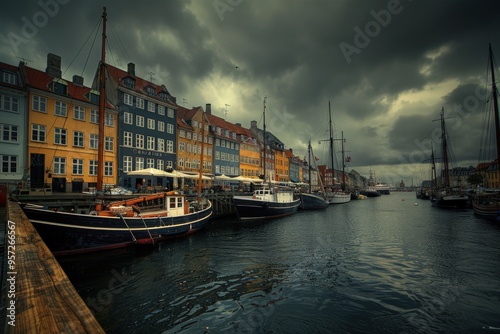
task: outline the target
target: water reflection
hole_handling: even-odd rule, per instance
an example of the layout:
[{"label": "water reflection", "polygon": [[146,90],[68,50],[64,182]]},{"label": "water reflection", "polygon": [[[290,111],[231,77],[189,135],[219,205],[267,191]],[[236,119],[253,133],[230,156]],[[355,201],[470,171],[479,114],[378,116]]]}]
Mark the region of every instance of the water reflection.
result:
[{"label": "water reflection", "polygon": [[424,201],[415,207],[414,194],[397,194],[331,207],[319,212],[302,212],[287,218],[260,224],[239,224],[230,219],[216,222],[203,232],[189,237],[162,244],[160,248],[144,253],[126,252],[64,260],[63,266],[86,302],[92,306],[99,320],[110,333],[218,333],[223,332],[237,333],[376,332],[385,333],[474,332],[489,331],[489,327],[500,327],[497,311],[500,307],[500,249],[499,244],[500,230],[497,225],[479,220],[470,212],[451,213],[433,208]]}]

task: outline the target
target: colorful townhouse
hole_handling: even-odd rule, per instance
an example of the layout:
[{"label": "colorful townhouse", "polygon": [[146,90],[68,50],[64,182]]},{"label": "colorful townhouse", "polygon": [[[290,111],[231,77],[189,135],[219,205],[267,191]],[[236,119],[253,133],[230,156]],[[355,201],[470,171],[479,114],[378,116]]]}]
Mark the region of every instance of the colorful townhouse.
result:
[{"label": "colorful townhouse", "polygon": [[[117,156],[120,166],[118,170],[118,184],[131,188],[135,188],[143,186],[158,186],[167,187],[168,179],[163,177],[149,178],[144,178],[140,176],[128,176],[127,172],[151,168],[163,170],[175,168],[177,140],[177,118],[176,113],[177,109],[176,100],[169,92],[164,85],[159,85],[135,75],[135,63],[129,63],[125,71],[106,63],[106,96],[108,101],[117,106],[119,115],[118,132],[119,141],[117,145],[118,149]],[[94,87],[98,87],[98,72],[94,81]]]},{"label": "colorful townhouse", "polygon": [[[190,173],[194,175],[199,175],[200,165],[202,163],[202,171],[204,176],[209,178],[213,177],[214,140],[210,132],[210,122],[207,114],[201,106],[190,109],[187,109],[181,106],[177,106],[177,144],[177,163],[175,169],[183,172]],[[187,181],[194,187],[197,187],[199,179],[193,178]],[[209,180],[204,179],[202,187],[206,188],[210,186]]]},{"label": "colorful townhouse", "polygon": [[300,174],[300,158],[296,156],[293,154],[293,150],[290,148],[284,152],[287,159],[288,159],[289,171],[289,181],[292,182],[296,183],[300,182],[301,179]]},{"label": "colorful townhouse", "polygon": [[[275,151],[272,147],[268,131],[266,131],[266,140],[264,140],[264,131],[257,126],[257,121],[253,120],[251,123],[250,131],[254,134],[261,148],[260,149],[261,159],[260,157],[261,164],[260,169],[260,173],[259,177],[267,181],[275,180]],[[267,145],[264,147],[264,143]]]},{"label": "colorful townhouse", "polygon": [[23,188],[24,184],[27,180],[27,164],[26,160],[27,154],[26,132],[27,126],[26,122],[27,120],[26,94],[18,67],[0,62],[0,140],[2,147],[0,154],[1,165],[0,184],[6,185],[4,191],[13,191],[17,187]]},{"label": "colorful townhouse", "polygon": [[240,175],[240,143],[237,137],[237,130],[234,124],[229,123],[222,118],[214,115],[211,112],[211,105],[207,103],[206,114],[210,124],[210,132],[214,138],[214,158],[213,156],[214,171],[215,175],[220,175],[224,174],[230,177],[234,177]]},{"label": "colorful townhouse", "polygon": [[72,82],[61,78],[61,58],[53,54],[48,54],[47,61],[47,67],[45,72],[28,67],[21,63],[19,68],[27,90],[27,120],[28,124],[27,151],[27,172],[29,179],[29,185],[32,190],[38,190],[58,192],[80,192],[97,185],[98,151],[99,140],[104,140],[104,161],[99,162],[104,170],[103,185],[116,185],[117,179],[118,164],[116,159],[117,141],[117,123],[118,115],[112,105],[106,104],[104,133],[102,137],[99,135],[98,114],[99,92],[83,85],[83,78],[75,75]]},{"label": "colorful townhouse", "polygon": [[261,148],[254,134],[248,129],[242,127],[240,123],[235,123],[234,129],[239,139],[239,144],[240,150],[239,154],[240,168],[239,175],[248,178],[259,179],[259,176],[262,174],[261,169],[261,163],[260,159],[261,155]]}]

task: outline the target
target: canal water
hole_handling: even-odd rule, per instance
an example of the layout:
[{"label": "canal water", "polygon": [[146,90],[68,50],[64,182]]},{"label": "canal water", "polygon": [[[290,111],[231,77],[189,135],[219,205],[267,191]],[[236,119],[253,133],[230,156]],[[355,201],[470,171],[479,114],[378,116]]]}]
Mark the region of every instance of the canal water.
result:
[{"label": "canal water", "polygon": [[219,219],[198,234],[159,245],[157,249],[145,251],[133,250],[59,259],[62,266],[105,330],[110,333],[406,333],[500,333],[500,223],[486,221],[474,216],[473,211],[448,211],[432,207],[429,201],[416,199],[415,194],[402,192],[328,207],[322,211],[300,212],[292,216],[264,223],[242,224],[233,219]]}]

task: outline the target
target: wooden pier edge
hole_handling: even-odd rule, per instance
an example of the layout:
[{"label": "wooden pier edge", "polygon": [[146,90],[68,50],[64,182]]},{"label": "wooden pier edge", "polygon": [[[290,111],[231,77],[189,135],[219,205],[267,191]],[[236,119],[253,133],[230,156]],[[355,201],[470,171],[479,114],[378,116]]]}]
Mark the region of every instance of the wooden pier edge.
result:
[{"label": "wooden pier edge", "polygon": [[[5,325],[3,333],[104,333],[103,329],[71,283],[55,258],[24,213],[17,202],[7,201],[7,211],[8,225],[6,229],[5,262],[7,263],[6,276],[5,311]],[[11,226],[15,226],[15,250],[9,247],[8,233]],[[14,254],[14,267],[9,267],[8,258]],[[13,313],[15,317],[15,328],[12,324]],[[15,287],[15,298],[10,298]],[[12,300],[14,300],[14,308],[12,308]],[[10,285],[14,281],[15,285]]]}]

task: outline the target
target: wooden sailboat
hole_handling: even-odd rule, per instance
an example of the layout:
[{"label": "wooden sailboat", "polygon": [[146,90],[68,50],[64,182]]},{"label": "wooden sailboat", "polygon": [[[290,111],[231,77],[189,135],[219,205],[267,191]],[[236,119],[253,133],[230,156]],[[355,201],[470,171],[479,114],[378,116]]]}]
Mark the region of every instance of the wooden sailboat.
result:
[{"label": "wooden sailboat", "polygon": [[464,209],[469,207],[469,199],[466,195],[464,189],[457,187],[452,187],[450,183],[449,168],[448,145],[445,122],[444,111],[443,107],[440,116],[442,139],[442,151],[444,167],[442,182],[435,187],[431,193],[430,198],[432,205],[436,207],[458,209]]},{"label": "wooden sailboat", "polygon": [[[309,181],[308,192],[300,192],[300,197],[301,201],[300,208],[304,210],[310,210],[325,209],[329,204],[328,200],[325,197],[324,189],[320,194],[319,192],[313,193],[312,188],[312,167],[311,162],[312,148],[311,143],[309,140],[308,149],[308,158],[309,162],[308,167],[308,177]],[[321,179],[319,180],[322,186]]]},{"label": "wooden sailboat", "polygon": [[[263,188],[255,189],[252,196],[234,196],[233,201],[236,211],[238,219],[242,221],[250,221],[265,220],[290,215],[297,212],[300,204],[300,198],[296,198],[294,191],[288,187],[282,187],[277,185],[273,185],[265,180]],[[263,134],[264,151],[263,160],[264,179],[266,179],[266,148],[267,150],[266,135],[265,113],[266,105],[266,98],[264,98],[263,107],[263,123],[264,121]]]},{"label": "wooden sailboat", "polygon": [[[472,202],[472,206],[475,214],[486,218],[500,220],[500,190],[496,189],[478,189],[478,192],[474,196]],[[499,162],[500,154],[500,128],[498,102],[498,90],[496,85],[495,70],[497,69],[490,43],[489,48],[489,62],[488,67],[490,72],[492,92],[491,90],[492,98],[492,104],[486,104],[492,107],[491,112],[493,112],[494,118],[494,122],[496,146],[496,160],[490,163],[490,169],[498,173],[500,161]]]},{"label": "wooden sailboat", "polygon": [[[64,212],[52,207],[26,203],[20,203],[23,210],[51,251],[56,255],[63,255],[92,252],[125,247],[137,244],[153,244],[159,241],[193,233],[201,229],[208,223],[212,213],[212,206],[210,201],[200,198],[196,201],[188,202],[185,196],[179,192],[173,191],[146,195],[110,203],[106,203],[104,198],[94,204],[93,210],[88,213]],[[105,106],[105,60],[103,51],[101,55],[100,72],[99,129],[99,149],[97,189],[102,190],[103,156],[103,137]],[[103,22],[102,47],[105,48],[106,28],[106,10],[104,7],[102,16]]]},{"label": "wooden sailboat", "polygon": [[[333,183],[333,187],[330,192],[327,192],[327,198],[330,204],[339,204],[346,203],[351,201],[351,196],[350,192],[346,191],[343,189],[338,189]],[[330,102],[329,103],[329,131],[330,139],[329,137],[330,147],[331,168],[333,181],[335,184],[334,170],[335,172],[334,163],[333,132],[331,113]]]}]

